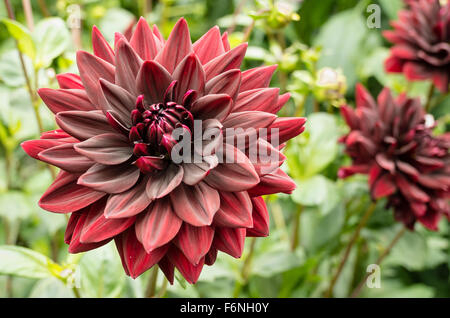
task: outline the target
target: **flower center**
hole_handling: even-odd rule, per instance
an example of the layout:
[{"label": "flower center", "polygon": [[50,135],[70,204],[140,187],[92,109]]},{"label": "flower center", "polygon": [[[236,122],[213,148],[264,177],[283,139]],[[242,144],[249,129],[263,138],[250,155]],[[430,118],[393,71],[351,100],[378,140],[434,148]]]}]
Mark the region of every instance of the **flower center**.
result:
[{"label": "flower center", "polygon": [[136,108],[131,112],[132,126],[129,136],[130,142],[134,143],[134,154],[139,157],[142,156],[170,156],[171,151],[176,142],[172,136],[173,130],[177,128],[183,128],[191,130],[193,127],[194,120],[192,115],[184,106],[171,101],[149,105],[145,103],[143,94],[136,99]]}]

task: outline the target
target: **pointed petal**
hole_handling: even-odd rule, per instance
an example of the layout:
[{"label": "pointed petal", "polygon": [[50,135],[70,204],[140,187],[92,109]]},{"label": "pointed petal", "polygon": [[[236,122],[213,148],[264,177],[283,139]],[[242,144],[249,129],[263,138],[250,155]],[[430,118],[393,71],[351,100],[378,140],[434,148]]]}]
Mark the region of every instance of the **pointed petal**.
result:
[{"label": "pointed petal", "polygon": [[246,234],[246,228],[222,228],[218,227],[220,228],[216,228],[216,231],[214,239],[213,246],[219,250],[226,253],[235,258],[240,258],[242,254],[244,246]]},{"label": "pointed petal", "polygon": [[115,83],[123,88],[131,94],[136,97],[138,95],[136,86],[135,81],[136,81],[136,77],[140,69],[143,62],[142,60],[126,40],[122,39],[118,42],[116,49],[116,64]]},{"label": "pointed petal", "polygon": [[115,57],[114,52],[109,44],[103,36],[97,27],[94,24],[92,32],[92,42],[94,55],[101,58],[106,61],[114,65],[115,61]]},{"label": "pointed petal", "polygon": [[80,76],[76,74],[72,73],[62,73],[56,75],[56,78],[61,89],[84,89]]},{"label": "pointed petal", "polygon": [[164,274],[167,279],[171,285],[173,285],[174,279],[174,271],[175,267],[169,260],[167,256],[164,256],[158,263],[158,265],[161,270]]},{"label": "pointed petal", "polygon": [[148,182],[146,188],[147,196],[152,200],[166,196],[168,194],[180,184],[183,178],[183,168],[172,163],[168,168],[162,171],[153,174],[149,176]]},{"label": "pointed petal", "polygon": [[397,188],[392,177],[387,173],[385,173],[375,181],[374,185],[372,191],[371,189],[372,196],[375,200],[391,195],[396,192]]},{"label": "pointed petal", "polygon": [[126,90],[119,86],[111,83],[102,79],[101,78],[100,83],[104,98],[100,99],[101,103],[99,105],[101,109],[105,114],[109,111],[113,110],[112,111],[119,116],[119,120],[124,123],[128,126],[131,126],[131,111],[135,108],[136,98],[132,95]]},{"label": "pointed petal", "polygon": [[178,233],[183,222],[174,212],[169,199],[167,198],[163,198],[155,201],[148,210],[140,215],[139,216],[136,222],[136,235],[138,239],[142,244],[147,252],[149,253],[171,241]]},{"label": "pointed petal", "polygon": [[95,191],[89,188],[77,184],[78,175],[72,174],[67,172],[61,171],[58,176],[42,196],[39,202],[39,206],[45,210],[57,213],[70,213],[81,209],[93,203],[103,197],[105,193]]},{"label": "pointed petal", "polygon": [[147,196],[145,189],[148,179],[149,178],[144,177],[133,187],[127,191],[119,194],[111,194],[108,199],[105,209],[104,213],[106,218],[119,218],[130,217],[136,215],[141,212],[148,207],[152,200]]},{"label": "pointed petal", "polygon": [[106,202],[106,200],[102,199],[91,205],[85,222],[83,227],[81,231],[80,240],[81,243],[93,243],[100,242],[112,238],[117,235],[123,232],[135,223],[135,217],[131,217],[126,219],[106,219],[103,214]]},{"label": "pointed petal", "polygon": [[193,49],[195,53],[198,57],[203,65],[207,63],[212,59],[224,53],[225,52],[221,38],[219,26],[214,26],[198,40],[193,44]]},{"label": "pointed petal", "polygon": [[82,51],[77,51],[77,63],[83,85],[91,102],[95,105],[99,105],[100,92],[101,92],[99,80],[101,78],[114,83],[115,79],[115,73],[116,71],[114,66],[100,58],[86,52]]},{"label": "pointed petal", "polygon": [[248,229],[247,230],[246,236],[261,237],[265,237],[269,235],[269,215],[266,204],[262,197],[256,197],[251,199],[253,206],[253,212],[252,214],[253,224],[252,228]]},{"label": "pointed petal", "polygon": [[230,96],[235,101],[237,97],[240,89],[242,75],[240,69],[232,69],[214,77],[206,83],[205,90],[206,94],[226,94]]},{"label": "pointed petal", "polygon": [[195,101],[190,110],[193,115],[197,118],[205,119],[209,119],[214,118],[222,122],[226,118],[227,118],[231,111],[233,104],[232,98],[225,94],[211,94],[204,96]]},{"label": "pointed petal", "polygon": [[253,197],[258,196],[279,193],[281,192],[289,194],[296,188],[296,185],[290,177],[280,168],[273,173],[260,177],[260,183],[256,186],[248,191],[249,195]]},{"label": "pointed petal", "polygon": [[140,70],[137,77],[136,82],[138,94],[143,94],[146,102],[152,104],[162,102],[164,98],[164,94],[172,81],[172,77],[166,69],[158,63],[154,61],[145,61]]},{"label": "pointed petal", "polygon": [[176,67],[185,57],[187,55],[192,52],[192,46],[189,31],[186,20],[182,17],[175,25],[167,41],[162,49],[155,58],[155,62],[156,61],[166,68],[169,73],[173,73],[173,72]]},{"label": "pointed petal", "polygon": [[39,159],[38,154],[43,151],[59,145],[62,145],[66,143],[57,139],[41,139],[37,140],[31,140],[23,142],[21,145],[25,152],[30,156],[35,159]]},{"label": "pointed petal", "polygon": [[222,42],[224,49],[226,52],[230,50],[230,44],[228,38],[228,33],[226,32],[224,32],[222,36]]},{"label": "pointed petal", "polygon": [[74,150],[74,144],[70,143],[65,143],[67,144],[62,144],[43,151],[38,154],[39,161],[40,160],[55,166],[63,170],[76,173],[83,172],[90,168],[94,162],[90,159],[80,154]]},{"label": "pointed petal", "polygon": [[164,246],[155,250],[150,253],[146,252],[142,245],[138,240],[136,236],[134,227],[130,227],[129,229],[119,236],[117,236],[115,242],[122,260],[122,263],[127,272],[132,278],[136,278],[156,264],[163,258],[167,251],[168,246]]},{"label": "pointed petal", "polygon": [[136,184],[140,175],[140,170],[136,167],[134,165],[126,164],[115,166],[99,164],[95,164],[78,179],[78,184],[91,188],[95,190],[114,194],[123,192],[129,189]]},{"label": "pointed petal", "polygon": [[201,273],[204,263],[204,258],[199,261],[198,265],[194,265],[186,258],[182,252],[175,247],[173,247],[168,251],[168,256],[171,263],[173,263],[182,275],[189,283],[194,284],[196,283]]},{"label": "pointed petal", "polygon": [[101,111],[96,110],[94,111],[66,111],[58,113],[55,118],[58,126],[70,135],[82,141],[101,134],[106,133],[111,133],[115,132],[108,122],[105,116]]},{"label": "pointed petal", "polygon": [[203,95],[205,87],[205,74],[202,66],[195,53],[191,53],[186,56],[175,69],[173,73],[173,79],[179,81],[176,89],[174,101],[181,104],[183,100],[183,97],[188,90],[193,90],[197,91],[201,95]]},{"label": "pointed petal", "polygon": [[304,125],[307,119],[296,117],[281,117],[276,119],[270,127],[269,131],[270,135],[269,142],[274,144],[274,138],[278,137],[278,144],[281,144],[297,136],[303,132],[305,128]]},{"label": "pointed petal", "polygon": [[122,163],[128,160],[133,154],[132,149],[129,144],[128,140],[125,136],[114,133],[105,133],[107,134],[98,135],[75,145],[75,149],[81,154],[99,163],[110,165],[114,165]]},{"label": "pointed petal", "polygon": [[278,112],[277,106],[278,104],[279,88],[260,88],[256,89],[249,90],[239,94],[236,102],[233,109],[233,112],[252,111],[261,111],[270,113],[274,113]]},{"label": "pointed petal", "polygon": [[244,58],[248,45],[247,43],[243,43],[229,51],[213,59],[207,63],[204,67],[205,72],[207,81],[218,75],[231,69],[239,69]]},{"label": "pointed petal", "polygon": [[134,49],[144,61],[147,60],[151,60],[155,57],[158,52],[153,34],[146,20],[142,16],[138,22],[135,30],[131,38],[130,43]]},{"label": "pointed petal", "polygon": [[219,190],[232,192],[239,191],[243,191],[251,188],[258,184],[259,180],[259,177],[249,159],[240,150],[229,144],[224,144],[224,149],[220,151],[217,155],[219,158],[223,158],[223,163],[219,164],[216,168],[211,171],[205,179],[206,182],[212,187]]},{"label": "pointed petal", "polygon": [[198,183],[204,179],[209,173],[213,169],[217,166],[218,160],[216,156],[206,156],[202,158],[202,163],[183,163],[183,168],[184,172],[183,177],[183,183],[190,185],[194,185]]},{"label": "pointed petal", "polygon": [[170,197],[175,213],[184,221],[194,226],[202,226],[211,225],[214,215],[220,207],[220,198],[218,192],[203,182],[201,182],[194,186],[189,186],[182,183],[170,193]]},{"label": "pointed petal", "polygon": [[58,89],[42,88],[37,91],[39,95],[50,110],[55,114],[64,111],[71,111],[76,110],[85,111],[96,110],[95,106],[92,104],[85,91],[81,89]]},{"label": "pointed petal", "polygon": [[247,191],[242,192],[221,192],[220,195],[221,204],[219,210],[216,214],[214,218],[214,224],[220,227],[241,228],[249,228],[253,226],[252,215],[252,210],[253,206]]},{"label": "pointed petal", "polygon": [[247,70],[242,73],[242,80],[240,92],[246,91],[259,88],[267,88],[269,85],[273,74],[277,67],[277,65],[272,65],[270,66],[263,66]]},{"label": "pointed petal", "polygon": [[375,101],[368,91],[365,88],[362,84],[357,84],[356,89],[356,94],[355,92],[356,98],[356,104],[359,109],[359,107],[366,108],[370,108],[372,109],[376,107],[376,105]]},{"label": "pointed petal", "polygon": [[174,241],[175,245],[181,250],[188,260],[188,261],[194,265],[197,265],[204,256],[206,255],[210,248],[213,240],[214,234],[214,230],[211,226],[196,227],[184,222]]}]

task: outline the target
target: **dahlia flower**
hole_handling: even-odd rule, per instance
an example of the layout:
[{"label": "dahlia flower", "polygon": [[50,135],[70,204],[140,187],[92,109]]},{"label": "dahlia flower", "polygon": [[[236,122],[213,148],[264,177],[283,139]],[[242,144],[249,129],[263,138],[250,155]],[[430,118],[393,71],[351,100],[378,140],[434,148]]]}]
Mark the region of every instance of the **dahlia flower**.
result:
[{"label": "dahlia flower", "polygon": [[[155,265],[159,266],[169,280],[173,283],[175,267],[191,284],[196,282],[204,265],[213,265],[219,250],[237,258],[241,256],[246,236],[267,236],[269,229],[268,213],[262,195],[293,191],[295,184],[280,168],[285,158],[280,152],[284,142],[303,132],[304,118],[279,118],[275,115],[289,98],[289,94],[279,95],[279,88],[267,88],[276,66],[264,66],[241,72],[240,67],[248,44],[243,44],[231,49],[226,34],[221,35],[218,27],[213,28],[192,45],[187,24],[183,18],[179,20],[166,41],[155,25],[152,30],[142,17],[129,40],[117,33],[113,50],[97,28],[93,28],[93,54],[82,51],[77,52],[77,64],[80,75],[62,74],[57,76],[60,89],[40,88],[39,95],[54,114],[60,129],[44,133],[40,139],[24,142],[22,147],[30,156],[62,169],[56,179],[40,199],[39,204],[46,211],[71,214],[64,237],[71,253],[84,252],[101,246],[114,239],[126,273],[134,278]],[[183,139],[188,136],[188,150],[199,160],[175,162],[172,151],[182,142],[172,134],[179,129],[185,132]],[[257,145],[258,151],[276,153],[275,159],[270,162],[249,159],[251,145]],[[213,128],[218,133],[209,139],[197,139],[195,128],[199,122],[203,133]],[[234,140],[245,139],[243,149],[235,146]],[[238,159],[221,161],[224,154]],[[265,138],[259,131],[264,129],[269,131]],[[257,133],[247,134],[248,128],[253,128]]]},{"label": "dahlia flower", "polygon": [[391,23],[395,30],[386,31],[383,33],[386,39],[394,44],[391,50],[391,55],[385,62],[386,72],[403,73],[410,81],[431,79],[436,87],[442,92],[447,92],[449,87],[450,69],[450,2],[446,1],[445,3],[438,0],[404,0],[408,4],[407,8],[399,12],[399,20]]},{"label": "dahlia flower", "polygon": [[345,144],[346,153],[353,159],[353,164],[349,167],[340,168],[339,177],[343,178],[356,173],[368,174],[371,195],[374,200],[387,196],[387,206],[393,208],[395,217],[399,221],[403,222],[411,230],[417,220],[428,229],[437,230],[437,224],[443,215],[449,217],[450,209],[448,200],[450,196],[450,133],[437,137],[432,136],[432,126],[427,123],[423,109],[418,99],[410,99],[403,94],[394,99],[389,89],[385,88],[375,101],[362,85],[358,85],[356,92],[356,109],[346,106],[341,107],[342,114],[351,131],[340,140]]}]

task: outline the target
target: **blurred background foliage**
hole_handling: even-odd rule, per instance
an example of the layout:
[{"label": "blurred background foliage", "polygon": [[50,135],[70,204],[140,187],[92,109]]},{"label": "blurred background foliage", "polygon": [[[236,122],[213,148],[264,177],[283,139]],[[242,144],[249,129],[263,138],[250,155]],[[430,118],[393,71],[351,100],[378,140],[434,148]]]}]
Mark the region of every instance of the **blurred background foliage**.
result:
[{"label": "blurred background foliage", "polygon": [[[266,197],[271,217],[271,233],[269,238],[247,241],[243,258],[239,261],[221,253],[215,266],[205,268],[197,285],[188,286],[180,279],[167,288],[160,278],[158,297],[320,297],[324,295],[350,237],[370,203],[366,177],[357,176],[344,180],[337,179],[337,168],[349,162],[337,138],[347,131],[338,109],[343,103],[354,104],[354,85],[361,81],[375,95],[386,85],[398,93],[404,91],[425,100],[430,82],[408,83],[402,75],[388,75],[383,70],[383,62],[388,53],[388,45],[381,35],[402,6],[402,0],[242,0],[238,1],[194,0],[32,0],[32,18],[26,15],[22,1],[14,0],[12,4],[18,22],[8,20],[4,2],[0,3],[0,117],[0,297],[141,297],[145,295],[148,273],[135,280],[125,276],[113,243],[81,255],[68,255],[63,239],[66,216],[41,211],[36,202],[51,182],[54,171],[26,156],[19,145],[23,140],[37,138],[40,131],[56,128],[52,116],[36,95],[26,88],[56,87],[55,73],[76,72],[74,58],[76,49],[91,50],[91,30],[94,23],[111,42],[116,31],[124,32],[142,15],[152,24],[157,24],[166,37],[179,17],[185,16],[194,41],[215,24],[228,33],[232,46],[248,40],[249,46],[243,69],[266,64],[279,64],[271,85],[293,95],[288,105],[281,112],[282,116],[307,116],[308,120],[306,132],[288,144],[286,169],[299,186],[291,196],[282,194]],[[442,220],[439,232],[426,231],[421,226],[403,236],[381,266],[381,289],[363,289],[362,297],[450,297],[450,273],[449,224]],[[381,200],[352,251],[334,288],[334,297],[347,297],[366,273],[366,269],[385,249],[400,227]],[[450,98],[443,96],[431,111],[437,122],[436,132],[441,133],[449,129]],[[381,28],[369,29],[367,7],[372,3],[381,7]],[[17,40],[28,73],[25,77],[15,45]]]}]

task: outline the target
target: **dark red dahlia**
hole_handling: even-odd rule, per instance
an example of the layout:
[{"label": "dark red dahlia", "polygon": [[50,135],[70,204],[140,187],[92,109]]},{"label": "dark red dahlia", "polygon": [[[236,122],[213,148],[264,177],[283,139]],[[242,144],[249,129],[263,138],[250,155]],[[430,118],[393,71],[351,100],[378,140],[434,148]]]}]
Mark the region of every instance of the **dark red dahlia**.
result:
[{"label": "dark red dahlia", "polygon": [[387,72],[399,73],[403,72],[410,81],[431,79],[441,92],[447,92],[449,87],[450,71],[450,1],[443,4],[438,0],[405,0],[409,8],[399,11],[399,20],[391,23],[395,30],[384,32],[384,37],[395,45],[391,49],[391,56],[385,61],[385,67]]},{"label": "dark red dahlia", "polygon": [[[204,264],[213,265],[218,249],[235,257],[241,256],[246,236],[268,236],[268,213],[262,195],[281,192],[290,193],[296,184],[279,168],[285,158],[280,152],[284,142],[302,132],[305,118],[279,118],[275,115],[288,100],[289,94],[279,96],[279,88],[267,88],[276,66],[260,67],[243,72],[239,69],[248,44],[230,49],[226,34],[221,35],[218,27],[214,27],[192,45],[185,19],[180,19],[166,42],[156,27],[151,30],[145,20],[141,18],[129,41],[120,34],[116,34],[114,50],[107,43],[97,28],[93,29],[94,55],[81,51],[76,54],[80,75],[70,74],[57,75],[61,89],[40,89],[39,94],[55,116],[60,129],[42,134],[41,139],[24,142],[23,148],[30,156],[61,168],[58,177],[38,202],[42,208],[55,213],[72,213],[67,227],[65,239],[71,253],[83,252],[105,244],[114,238],[127,274],[135,278],[157,263],[169,280],[173,283],[175,266],[190,283],[196,283]],[[197,160],[177,162],[172,152],[182,142],[173,135],[180,128],[188,138],[188,149]],[[270,162],[249,159],[253,144],[259,152],[275,153],[275,159]],[[218,133],[209,139],[197,139],[198,125],[203,133],[213,129]],[[243,149],[233,142],[244,137]],[[281,147],[273,143],[277,130]],[[269,128],[266,141],[259,132]],[[220,160],[224,155],[238,160]],[[257,133],[250,134],[248,128],[254,129]]]},{"label": "dark red dahlia", "polygon": [[342,141],[346,147],[346,152],[353,160],[352,166],[340,168],[339,177],[346,177],[356,173],[368,174],[371,196],[375,200],[386,196],[388,200],[388,206],[393,208],[397,220],[402,222],[411,230],[417,220],[430,230],[437,230],[437,224],[442,216],[450,216],[449,198],[450,194],[450,134],[439,137],[432,136],[432,125],[426,122],[424,112],[419,99],[409,99],[404,93],[395,99],[391,95],[390,91],[387,87],[381,92],[376,102],[363,86],[358,85],[356,92],[356,109],[346,106],[341,107],[341,113],[350,128],[350,133],[343,137]]}]

